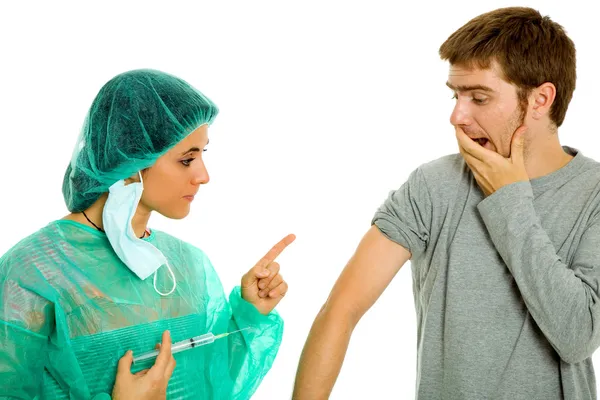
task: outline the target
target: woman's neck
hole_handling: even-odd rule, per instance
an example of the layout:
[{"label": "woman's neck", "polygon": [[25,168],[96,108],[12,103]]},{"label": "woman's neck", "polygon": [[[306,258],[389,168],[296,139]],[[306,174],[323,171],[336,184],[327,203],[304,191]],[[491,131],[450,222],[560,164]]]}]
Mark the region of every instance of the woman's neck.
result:
[{"label": "woman's neck", "polygon": [[[102,216],[105,204],[109,195],[105,193],[85,211],[85,215],[82,213],[71,213],[64,217],[63,219],[76,221],[94,228],[104,229]],[[132,226],[136,237],[141,237],[145,234],[151,213],[146,207],[141,204],[139,204],[132,220]]]}]

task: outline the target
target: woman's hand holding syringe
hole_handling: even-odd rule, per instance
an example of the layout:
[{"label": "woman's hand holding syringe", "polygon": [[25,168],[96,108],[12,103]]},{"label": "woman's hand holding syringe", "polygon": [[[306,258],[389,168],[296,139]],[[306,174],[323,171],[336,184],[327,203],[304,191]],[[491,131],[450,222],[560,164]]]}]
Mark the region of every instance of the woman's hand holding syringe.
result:
[{"label": "woman's hand holding syringe", "polygon": [[172,354],[172,348],[171,337],[169,331],[164,331],[162,338],[162,344],[158,346],[156,361],[152,367],[133,374],[131,372],[131,367],[133,360],[133,355],[130,350],[119,361],[115,384],[113,388],[112,397],[113,400],[162,400],[166,399],[166,392],[168,384],[176,364],[176,362]]}]

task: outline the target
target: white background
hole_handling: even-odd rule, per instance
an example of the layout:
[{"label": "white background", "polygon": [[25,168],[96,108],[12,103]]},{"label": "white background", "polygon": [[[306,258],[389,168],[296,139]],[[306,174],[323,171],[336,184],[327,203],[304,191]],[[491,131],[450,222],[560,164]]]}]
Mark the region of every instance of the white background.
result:
[{"label": "white background", "polygon": [[[61,194],[62,178],[86,112],[100,87],[116,74],[135,68],[155,68],[178,75],[198,88],[217,103],[222,111],[209,131],[210,143],[206,157],[212,182],[201,190],[188,219],[170,222],[157,215],[150,226],[167,231],[202,248],[210,256],[227,291],[237,284],[242,274],[285,234],[294,232],[298,238],[279,259],[291,291],[278,308],[286,323],[284,339],[278,357],[254,399],[290,399],[298,358],[312,322],[331,287],[370,224],[371,217],[391,189],[399,187],[413,169],[423,163],[458,150],[448,120],[454,102],[445,84],[448,66],[438,58],[438,47],[451,33],[477,14],[514,3],[505,1],[462,1],[437,6],[429,2],[346,2],[338,4],[321,2],[127,2],[107,1],[85,4],[58,2],[3,2],[0,8],[0,172],[0,255],[25,236],[67,213]],[[412,398],[414,394],[416,355],[416,326],[410,267],[406,266],[356,329],[331,399],[369,398],[380,392],[379,398]],[[578,85],[560,136],[563,143],[583,150],[585,155],[600,160],[598,119],[598,15],[580,2],[524,1],[563,25],[578,47]]]}]

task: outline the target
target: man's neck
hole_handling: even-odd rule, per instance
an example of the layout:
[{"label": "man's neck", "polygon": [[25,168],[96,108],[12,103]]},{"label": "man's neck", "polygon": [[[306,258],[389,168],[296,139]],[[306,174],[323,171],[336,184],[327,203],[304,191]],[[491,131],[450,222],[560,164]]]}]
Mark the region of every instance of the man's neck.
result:
[{"label": "man's neck", "polygon": [[526,144],[525,164],[529,179],[535,179],[549,174],[562,168],[572,160],[573,156],[565,152],[559,141],[557,133],[549,133],[542,135],[537,135],[535,140]]}]

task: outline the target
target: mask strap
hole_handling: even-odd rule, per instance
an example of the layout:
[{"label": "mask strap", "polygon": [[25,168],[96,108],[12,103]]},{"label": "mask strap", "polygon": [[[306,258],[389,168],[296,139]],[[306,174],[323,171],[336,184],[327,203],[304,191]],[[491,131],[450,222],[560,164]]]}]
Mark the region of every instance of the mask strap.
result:
[{"label": "mask strap", "polygon": [[[141,185],[143,190],[143,179],[141,173],[141,171],[138,171],[138,173],[140,180]],[[144,232],[144,234],[139,238],[142,239],[146,236],[146,234],[147,232],[149,236],[150,234],[150,232],[147,228]]]},{"label": "mask strap", "polygon": [[156,285],[157,279],[157,274],[158,270],[156,271],[155,271],[153,280],[154,286],[155,291],[162,296],[167,296],[174,292],[175,289],[177,285],[176,283],[176,279],[171,268],[170,267],[168,262],[167,261],[166,266],[171,276],[173,281],[173,286],[172,288],[169,292],[165,293],[159,291]]}]

